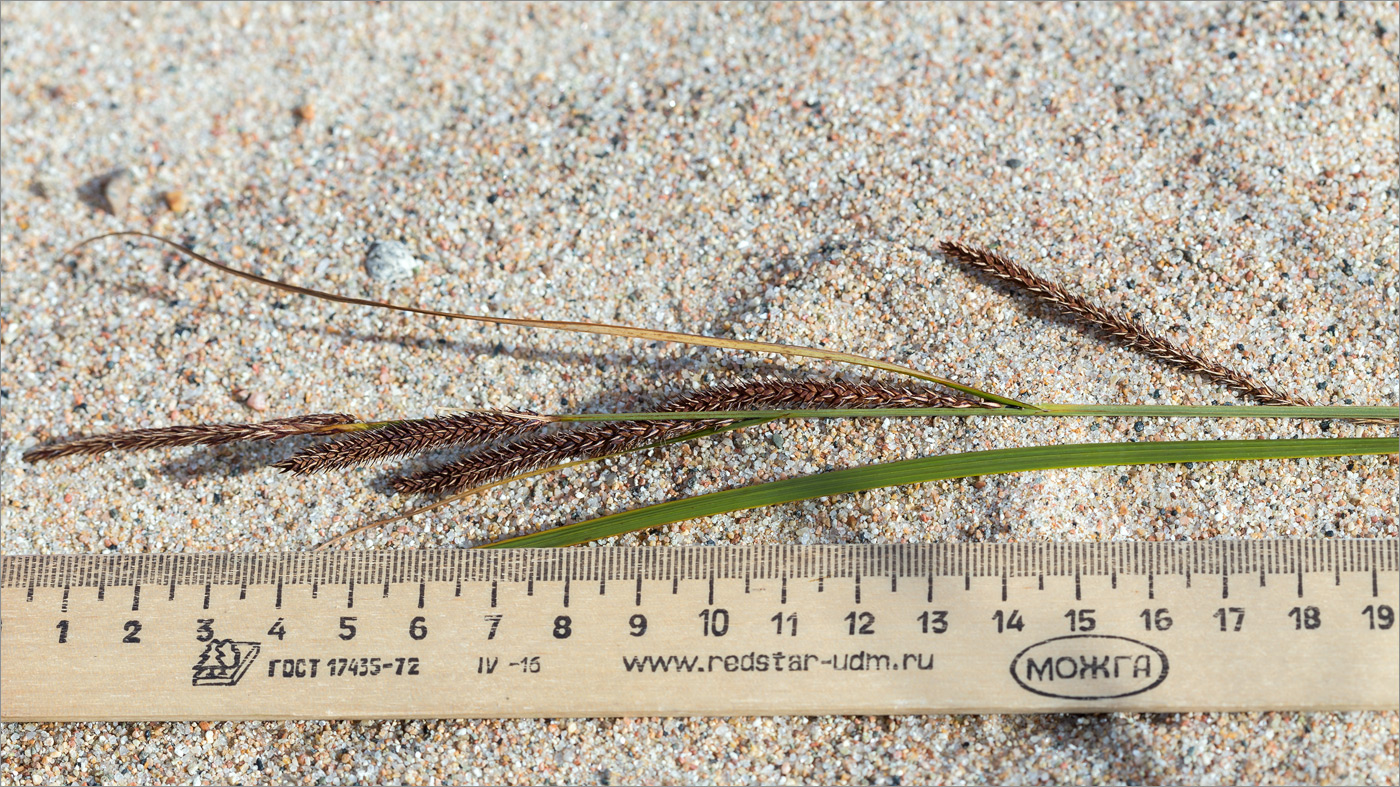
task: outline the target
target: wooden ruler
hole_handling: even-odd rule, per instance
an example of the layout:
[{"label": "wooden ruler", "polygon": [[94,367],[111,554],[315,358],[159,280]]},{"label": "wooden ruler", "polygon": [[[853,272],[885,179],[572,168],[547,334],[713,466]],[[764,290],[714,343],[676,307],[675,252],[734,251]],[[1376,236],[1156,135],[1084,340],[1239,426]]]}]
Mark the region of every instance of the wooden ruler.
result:
[{"label": "wooden ruler", "polygon": [[792,546],[4,557],[0,564],[0,716],[6,721],[903,713],[1395,709],[1400,678],[1400,560],[1396,540],[1258,541]]}]

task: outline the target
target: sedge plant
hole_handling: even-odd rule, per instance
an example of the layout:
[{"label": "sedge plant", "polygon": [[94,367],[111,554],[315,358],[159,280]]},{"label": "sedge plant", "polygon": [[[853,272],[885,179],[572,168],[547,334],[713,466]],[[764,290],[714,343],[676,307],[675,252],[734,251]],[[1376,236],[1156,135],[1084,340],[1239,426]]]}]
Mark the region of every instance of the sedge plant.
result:
[{"label": "sedge plant", "polygon": [[[23,455],[26,461],[183,445],[209,445],[300,436],[323,438],[273,466],[287,473],[307,474],[345,470],[449,448],[464,450],[460,457],[423,472],[393,479],[395,491],[436,500],[340,534],[326,544],[336,543],[366,529],[400,521],[508,483],[573,466],[785,419],[927,417],[1153,417],[1341,419],[1364,424],[1393,425],[1400,421],[1400,408],[1379,406],[1317,406],[1157,334],[1130,317],[1108,310],[995,252],[958,242],[944,242],[937,249],[944,257],[1055,308],[1082,328],[1169,366],[1220,385],[1256,406],[1092,405],[1024,402],[918,369],[834,350],[614,325],[462,314],[339,295],[265,278],[218,262],[173,240],[131,230],[86,239],[64,255],[105,237],[136,236],[153,239],[225,274],[283,291],[340,303],[532,329],[549,329],[819,359],[894,375],[901,378],[777,376],[732,381],[688,392],[652,411],[625,413],[547,413],[510,409],[467,411],[432,418],[368,421],[344,414],[309,414],[256,423],[180,425],[74,438],[36,448]],[[1396,454],[1397,438],[1389,437],[1139,442],[1054,445],[956,453],[825,472],[671,501],[511,538],[484,546],[551,547],[572,545],[715,514],[884,487],[974,476],[1059,468]]]}]

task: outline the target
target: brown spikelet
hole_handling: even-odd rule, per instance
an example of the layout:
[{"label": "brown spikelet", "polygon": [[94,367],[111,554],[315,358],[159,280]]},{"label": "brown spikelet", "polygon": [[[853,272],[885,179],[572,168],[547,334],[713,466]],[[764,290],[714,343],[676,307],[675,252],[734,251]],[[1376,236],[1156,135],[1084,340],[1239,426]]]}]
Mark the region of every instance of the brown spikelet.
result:
[{"label": "brown spikelet", "polygon": [[819,407],[824,409],[889,407],[1000,408],[999,404],[923,387],[874,380],[810,379],[792,380],[768,378],[753,381],[720,385],[687,394],[664,405],[661,411],[715,411],[760,408]]},{"label": "brown spikelet", "polygon": [[1129,318],[1113,313],[997,254],[977,247],[954,242],[942,242],[938,248],[947,256],[1024,290],[1034,297],[1057,307],[1083,324],[1101,329],[1116,342],[1168,364],[1205,377],[1239,395],[1267,405],[1308,406],[1307,401],[1281,392],[1258,381],[1246,374],[1217,363],[1172,342]]},{"label": "brown spikelet", "polygon": [[343,430],[337,427],[357,423],[358,419],[351,415],[331,413],[297,416],[250,424],[202,424],[143,429],[79,438],[27,451],[22,457],[27,463],[74,455],[100,455],[113,450],[143,450],[152,448],[197,445],[217,445],[234,442],[278,439],[298,435],[335,433]]},{"label": "brown spikelet", "polygon": [[356,432],[338,440],[311,446],[273,466],[285,472],[304,474],[340,469],[449,446],[480,443],[537,429],[545,422],[544,418],[531,411],[509,410],[459,413],[435,418],[388,422]]},{"label": "brown spikelet", "polygon": [[[461,490],[573,459],[594,458],[635,449],[667,439],[736,423],[738,419],[702,419],[694,420],[599,423],[491,447],[425,473],[395,480],[392,485],[401,493],[439,494]],[[661,411],[685,412],[817,406],[831,409],[849,407],[995,407],[999,405],[930,389],[873,381],[759,379],[755,381],[723,385],[692,392],[662,406]]]},{"label": "brown spikelet", "polygon": [[393,480],[392,484],[399,493],[439,494],[472,487],[510,476],[577,458],[593,458],[633,449],[669,438],[733,422],[720,419],[678,421],[637,421],[597,424],[530,438],[480,450],[460,460],[422,474]]}]

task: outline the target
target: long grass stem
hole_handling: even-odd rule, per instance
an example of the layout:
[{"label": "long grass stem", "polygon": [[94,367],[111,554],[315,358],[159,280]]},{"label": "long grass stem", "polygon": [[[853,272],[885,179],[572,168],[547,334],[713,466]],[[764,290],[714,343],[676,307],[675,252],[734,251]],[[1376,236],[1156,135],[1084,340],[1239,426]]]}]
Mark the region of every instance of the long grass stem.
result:
[{"label": "long grass stem", "polygon": [[588,322],[530,319],[476,315],[390,303],[320,291],[267,278],[220,263],[168,238],[139,231],[119,231],[96,236],[83,241],[64,252],[63,258],[89,244],[106,238],[124,236],[144,237],[167,245],[187,256],[227,274],[279,290],[333,302],[491,324],[612,336],[818,359],[867,367],[937,383],[987,401],[1013,407],[1030,407],[1024,403],[919,370],[864,356],[819,348],[704,336],[696,334]]},{"label": "long grass stem", "polygon": [[1034,410],[1015,408],[955,408],[941,407],[742,410],[692,412],[652,412],[559,414],[550,417],[559,422],[595,422],[737,418],[763,415],[786,419],[926,417],[945,416],[968,417],[1109,417],[1327,419],[1400,419],[1400,408],[1381,406],[1306,406],[1249,405],[1235,406],[1207,405],[1094,405],[1037,403]]}]

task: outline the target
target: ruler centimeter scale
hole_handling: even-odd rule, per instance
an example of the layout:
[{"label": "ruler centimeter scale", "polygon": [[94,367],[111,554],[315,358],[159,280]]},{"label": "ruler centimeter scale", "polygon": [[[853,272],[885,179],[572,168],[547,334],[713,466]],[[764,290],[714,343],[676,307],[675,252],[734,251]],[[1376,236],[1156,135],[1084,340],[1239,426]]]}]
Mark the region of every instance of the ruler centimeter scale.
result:
[{"label": "ruler centimeter scale", "polygon": [[6,556],[0,562],[0,714],[7,721],[1013,712],[1395,709],[1400,678],[1400,540],[1351,540],[787,546],[221,554]]}]

